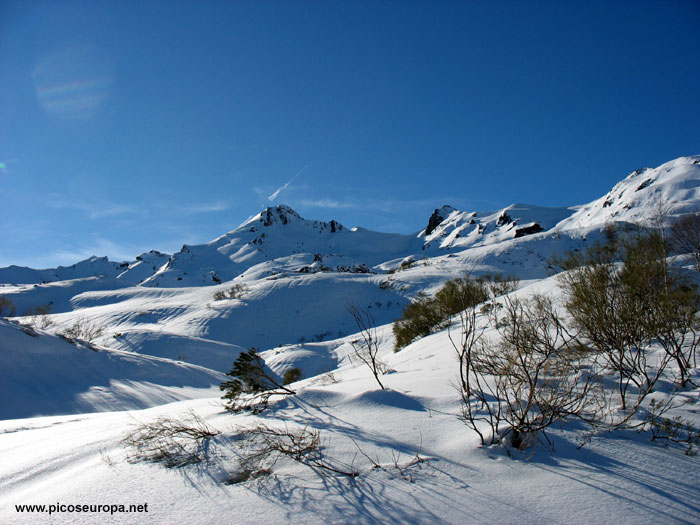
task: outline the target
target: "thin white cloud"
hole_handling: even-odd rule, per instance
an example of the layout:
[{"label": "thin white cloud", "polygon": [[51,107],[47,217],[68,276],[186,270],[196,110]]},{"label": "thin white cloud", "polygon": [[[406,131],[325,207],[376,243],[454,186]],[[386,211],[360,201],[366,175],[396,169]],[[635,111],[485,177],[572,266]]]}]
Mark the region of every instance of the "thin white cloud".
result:
[{"label": "thin white cloud", "polygon": [[222,201],[215,201],[217,202],[198,204],[183,207],[186,213],[196,214],[201,213],[211,213],[216,212],[225,211],[231,208],[231,205]]},{"label": "thin white cloud", "polygon": [[321,198],[319,199],[303,199],[300,203],[301,206],[308,207],[320,208],[333,209],[343,209],[354,208],[358,207],[356,203],[344,202],[339,201],[334,199],[326,198]]},{"label": "thin white cloud", "polygon": [[117,205],[113,204],[97,209],[88,210],[84,209],[83,211],[86,211],[91,219],[96,219],[115,216],[120,215],[133,214],[137,214],[137,209],[133,207],[129,206]]},{"label": "thin white cloud", "polygon": [[133,261],[137,255],[146,251],[143,247],[139,247],[122,244],[106,239],[97,237],[90,242],[70,249],[57,250],[31,260],[28,265],[34,268],[40,268],[55,267],[59,265],[68,266],[89,258],[93,256],[101,257],[106,256],[112,261],[118,262],[125,261]]},{"label": "thin white cloud", "polygon": [[389,212],[396,208],[398,204],[406,204],[390,200],[352,198],[343,200],[323,198],[305,198],[298,202],[300,206],[317,208],[332,209],[346,209],[369,210],[375,210]]},{"label": "thin white cloud", "polygon": [[46,204],[50,207],[56,209],[61,209],[76,210],[84,213],[91,219],[101,219],[101,218],[132,214],[143,214],[143,211],[133,206],[125,205],[104,201],[93,201],[89,203],[79,199],[70,199],[63,195],[57,194],[51,194]]},{"label": "thin white cloud", "polygon": [[[425,199],[409,199],[405,200],[393,199],[350,197],[341,200],[327,197],[320,197],[318,198],[306,198],[296,201],[292,201],[291,204],[296,204],[302,207],[329,209],[346,209],[379,211],[385,213],[393,213],[410,208],[424,208],[439,207],[443,205],[448,204],[459,207],[464,204],[461,199],[457,199],[453,197]],[[463,205],[460,209],[464,209]]]},{"label": "thin white cloud", "polygon": [[302,168],[286,183],[270,195],[269,194],[268,199],[271,203],[276,199],[280,192],[284,190],[307,168],[312,164],[307,164]]}]

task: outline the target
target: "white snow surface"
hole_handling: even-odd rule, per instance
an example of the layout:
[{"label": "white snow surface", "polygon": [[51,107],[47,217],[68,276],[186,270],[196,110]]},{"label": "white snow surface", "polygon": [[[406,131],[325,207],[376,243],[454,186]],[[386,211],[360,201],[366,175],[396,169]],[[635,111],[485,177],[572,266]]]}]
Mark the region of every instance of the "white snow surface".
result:
[{"label": "white snow surface", "polygon": [[150,407],[179,400],[216,395],[218,386],[225,376],[210,369],[156,357],[74,343],[53,335],[24,329],[16,323],[0,318],[0,419],[14,419],[56,414],[68,414]]},{"label": "white snow surface", "polygon": [[[650,440],[648,434],[631,431],[591,434],[573,422],[548,432],[554,446],[507,454],[503,447],[480,447],[477,436],[461,423],[456,360],[447,329],[424,338],[394,354],[391,323],[418,292],[434,293],[446,280],[466,274],[503,273],[521,278],[519,296],[542,292],[561,305],[561,293],[549,257],[592,244],[611,222],[625,224],[652,220],[662,201],[670,218],[700,211],[700,156],[679,158],[657,168],[635,171],[600,199],[582,206],[548,208],[519,204],[491,212],[465,212],[446,206],[435,211],[431,231],[399,236],[302,218],[288,206],[271,207],[217,239],[170,255],[150,251],[125,264],[94,257],[70,267],[44,270],[13,267],[0,269],[0,294],[15,303],[18,316],[0,322],[0,523],[243,523],[700,523],[700,471],[697,458]],[[336,465],[358,470],[356,480],[334,475],[325,477],[292,460],[279,460],[270,476],[231,485],[223,483],[236,465],[236,430],[262,424],[279,428],[319,430],[325,456]],[[121,441],[136,425],[165,416],[185,418],[193,412],[222,433],[211,442],[208,462],[171,469],[158,464],[131,462]],[[298,395],[272,398],[269,408],[260,414],[226,412],[217,387],[240,352],[258,347],[268,369],[279,376],[296,366],[304,378],[291,386]],[[352,357],[352,343],[360,336],[346,307],[351,303],[367,309],[377,322],[381,356],[390,370],[380,378],[389,390],[381,390],[367,368]],[[148,513],[80,512],[18,512],[15,505],[148,504]],[[686,404],[673,412],[700,425],[700,389],[690,387],[679,396]],[[77,322],[103,328],[92,344],[58,337]],[[46,304],[52,313],[44,317],[20,314]],[[45,327],[32,331],[21,325],[31,322]]]}]

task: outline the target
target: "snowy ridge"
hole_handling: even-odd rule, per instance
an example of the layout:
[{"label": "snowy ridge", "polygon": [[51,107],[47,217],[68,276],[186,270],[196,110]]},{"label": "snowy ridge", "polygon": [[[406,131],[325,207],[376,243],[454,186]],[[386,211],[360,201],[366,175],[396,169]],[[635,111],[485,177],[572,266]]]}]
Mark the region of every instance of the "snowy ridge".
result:
[{"label": "snowy ridge", "polygon": [[550,230],[559,222],[573,213],[573,208],[550,208],[533,206],[525,204],[513,204],[496,212],[465,212],[454,209],[448,206],[435,211],[432,217],[445,217],[433,228],[428,227],[418,235],[426,240],[425,249],[437,244],[442,249],[463,249],[497,243],[530,235],[541,232]]},{"label": "snowy ridge", "polygon": [[38,270],[26,267],[12,266],[0,269],[0,283],[29,284],[75,279],[98,276],[110,277],[114,278],[127,269],[129,263],[117,263],[109,261],[107,257],[100,257],[94,256],[67,267],[60,266],[54,269]]},{"label": "snowy ridge", "polygon": [[597,226],[614,222],[645,222],[650,220],[658,213],[659,207],[667,214],[673,216],[697,212],[700,198],[700,156],[691,156],[677,158],[656,168],[645,168],[636,170],[614,186],[607,194],[589,204],[582,206],[570,217],[556,226],[561,230]]}]

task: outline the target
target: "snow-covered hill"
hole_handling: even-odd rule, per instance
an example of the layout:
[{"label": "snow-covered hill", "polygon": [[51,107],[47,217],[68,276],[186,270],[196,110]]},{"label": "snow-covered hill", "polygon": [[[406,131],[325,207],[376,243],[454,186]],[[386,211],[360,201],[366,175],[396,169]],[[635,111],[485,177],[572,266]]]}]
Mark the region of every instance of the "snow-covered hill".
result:
[{"label": "snow-covered hill", "polygon": [[614,222],[644,222],[654,218],[660,211],[671,217],[689,213],[697,213],[700,196],[700,156],[682,157],[666,163],[656,168],[646,168],[635,170],[617,184],[604,196],[579,208],[573,215],[559,224],[558,229],[588,228]]},{"label": "snow-covered hill", "polygon": [[[339,522],[368,523],[601,523],[696,523],[700,517],[697,458],[684,455],[681,449],[665,447],[632,430],[590,435],[573,425],[549,431],[553,452],[543,447],[510,458],[505,449],[478,447],[478,438],[459,421],[459,397],[454,388],[456,373],[454,353],[446,330],[425,338],[394,354],[389,326],[379,327],[380,356],[392,370],[381,378],[389,390],[379,390],[367,368],[349,360],[351,338],[319,343],[281,347],[262,354],[278,371],[306,359],[310,370],[322,363],[332,370],[291,385],[299,394],[290,398],[273,398],[270,407],[260,415],[226,413],[216,398],[182,401],[145,410],[0,421],[0,453],[4,459],[0,471],[0,523],[145,523],[184,522],[198,524],[229,522],[247,524],[281,522],[293,524]],[[236,432],[260,424],[285,431],[318,430],[324,458],[337,467],[357,471],[356,479],[321,473],[284,457],[276,462],[273,474],[245,482],[226,483],[241,451]],[[139,425],[167,417],[190,421],[194,412],[213,430],[223,432],[208,445],[208,461],[169,470],[157,463],[133,463],[121,440]],[[91,511],[69,513],[67,505],[147,505],[148,512]],[[555,292],[555,278],[531,284],[519,292]],[[697,404],[697,389],[683,394],[688,404],[682,415],[690,417]],[[18,512],[15,505],[46,505],[44,512]],[[62,513],[57,506],[49,516],[49,505],[66,505]],[[57,399],[66,404],[66,394]]]},{"label": "snow-covered hill", "polygon": [[225,376],[209,369],[181,362],[104,348],[91,347],[80,342],[76,343],[48,334],[22,328],[18,324],[0,318],[0,419],[15,419],[49,415],[112,411],[151,407],[179,400],[216,396],[219,384]]}]

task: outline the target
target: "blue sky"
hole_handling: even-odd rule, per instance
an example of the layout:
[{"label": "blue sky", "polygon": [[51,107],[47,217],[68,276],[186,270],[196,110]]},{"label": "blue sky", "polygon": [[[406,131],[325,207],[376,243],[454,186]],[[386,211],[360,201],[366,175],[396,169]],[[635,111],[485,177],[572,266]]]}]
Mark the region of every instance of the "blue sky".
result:
[{"label": "blue sky", "polygon": [[151,248],[171,252],[185,243],[204,243],[231,229],[267,205],[287,203],[308,219],[338,220],[346,225],[406,233],[421,230],[433,209],[447,203],[465,210],[492,210],[517,201],[546,206],[582,204],[600,196],[632,170],[700,152],[699,102],[700,98],[700,4],[692,1],[636,2],[346,2],[20,1],[2,0],[0,12],[0,266],[15,264],[45,267],[70,264],[93,254],[123,261]]}]

